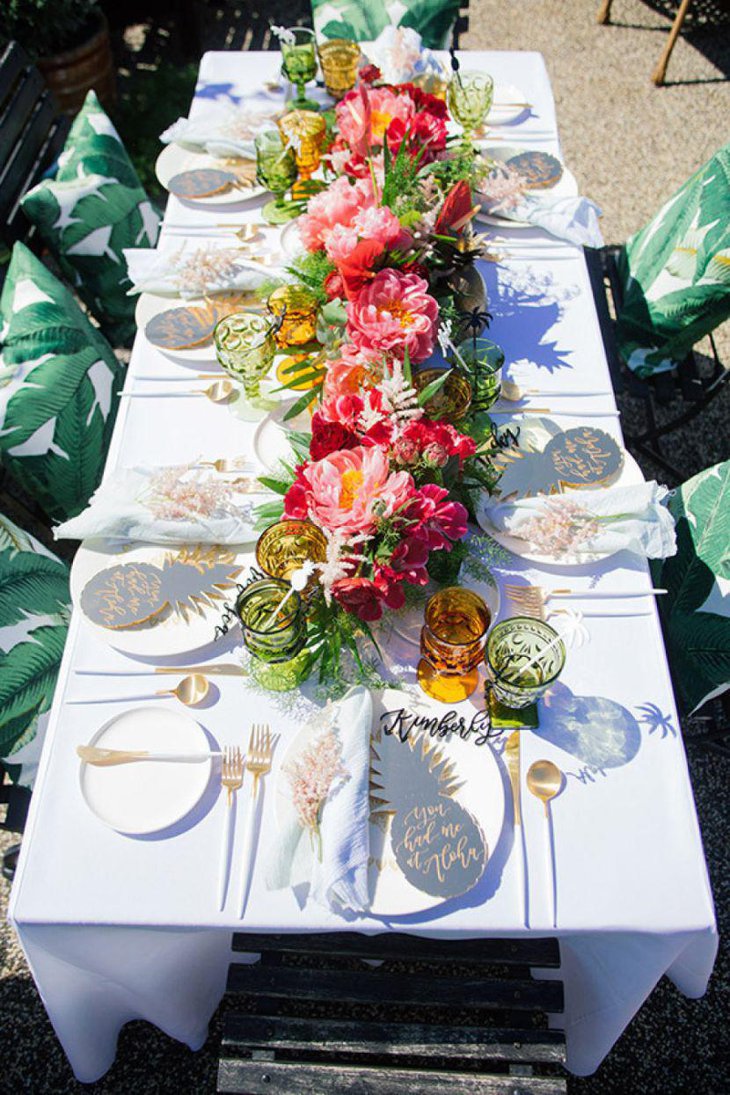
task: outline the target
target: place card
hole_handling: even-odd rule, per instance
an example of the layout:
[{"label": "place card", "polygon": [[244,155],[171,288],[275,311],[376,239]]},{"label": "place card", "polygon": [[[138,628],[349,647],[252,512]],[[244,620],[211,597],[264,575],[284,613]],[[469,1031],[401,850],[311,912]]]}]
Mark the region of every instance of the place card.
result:
[{"label": "place card", "polygon": [[563,174],[563,166],[559,160],[551,154],[536,150],[526,150],[511,157],[506,161],[508,165],[516,169],[522,178],[527,189],[550,189],[557,185]]}]

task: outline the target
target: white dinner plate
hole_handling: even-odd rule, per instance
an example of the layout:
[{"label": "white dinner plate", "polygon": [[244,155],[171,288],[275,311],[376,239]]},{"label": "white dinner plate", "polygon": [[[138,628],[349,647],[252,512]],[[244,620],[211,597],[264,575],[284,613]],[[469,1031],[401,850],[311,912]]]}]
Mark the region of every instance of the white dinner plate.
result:
[{"label": "white dinner plate", "polygon": [[[142,563],[161,566],[168,557],[174,557],[181,548],[147,544],[123,545],[112,540],[93,539],[82,542],[71,568],[70,587],[73,606],[99,639],[118,650],[141,657],[167,657],[191,653],[213,642],[216,626],[221,621],[224,601],[232,602],[236,596],[235,582],[240,581],[243,568],[250,562],[251,554],[241,546],[230,548],[234,561],[223,563],[221,572],[231,576],[229,587],[221,589],[221,599],[214,599],[212,604],[200,603],[198,612],[189,613],[187,620],[181,615],[167,610],[142,625],[120,629],[107,628],[89,620],[81,608],[81,596],[86,585],[98,572],[122,563]],[[211,545],[203,545],[204,551]]]},{"label": "white dinner plate", "polygon": [[[135,311],[135,321],[143,334],[148,322],[157,315],[167,311],[188,306],[195,307],[201,307],[205,305],[205,301],[201,298],[190,300],[171,301],[170,297],[163,297],[147,293],[141,293]],[[187,349],[170,349],[154,344],[155,348],[169,358],[182,363],[198,364],[202,363],[215,364],[216,358],[212,336],[208,341]]]},{"label": "white dinner plate", "polygon": [[[579,190],[576,178],[563,163],[563,173],[557,184],[550,188],[527,189],[533,196],[543,194],[553,197],[574,197],[578,195]],[[482,154],[497,162],[505,162],[514,156],[530,150],[524,147],[512,146],[487,146],[481,149]],[[478,220],[497,226],[515,228],[528,228],[535,227],[529,222],[507,218],[481,210],[477,215]]]},{"label": "white dinner plate", "polygon": [[304,253],[305,249],[300,237],[297,219],[288,222],[282,229],[280,235],[280,244],[283,254],[289,259],[293,259],[299,257]]},{"label": "white dinner plate", "polygon": [[285,422],[283,416],[291,405],[291,400],[285,401],[258,423],[254,434],[253,445],[255,456],[264,468],[271,473],[279,472],[281,462],[291,465],[298,463],[287,436],[287,431],[311,431],[311,420],[307,411],[299,415],[290,422]]},{"label": "white dinner plate", "polygon": [[[209,168],[217,168],[234,171],[234,167],[205,152],[197,151],[173,143],[166,146],[158,157],[155,166],[155,171],[158,181],[167,190],[169,181],[176,175],[188,171]],[[186,202],[208,206],[239,204],[259,197],[267,191],[255,182],[251,188],[230,190],[203,198],[190,198],[180,199]]]},{"label": "white dinner plate", "polygon": [[[162,831],[184,818],[199,802],[210,780],[212,761],[210,757],[199,761],[144,761],[105,767],[80,762],[80,789],[87,806],[105,824],[126,835],[144,835]],[[90,744],[104,748],[158,752],[209,753],[210,747],[206,734],[199,724],[187,714],[164,706],[164,700],[158,705],[130,709],[108,721],[92,738]]]},{"label": "white dinner plate", "polygon": [[[455,780],[461,785],[452,798],[473,815],[480,825],[487,847],[487,871],[502,831],[505,815],[505,794],[499,762],[490,745],[475,746],[472,740],[463,740],[453,734],[449,740],[441,739],[439,745],[452,761]],[[421,913],[442,904],[445,899],[422,891],[409,882],[398,866],[390,846],[389,823],[385,829],[376,821],[370,821],[369,913],[374,916],[391,918]],[[283,825],[292,814],[291,793],[285,772],[289,763],[303,751],[312,739],[322,732],[322,728],[316,724],[303,727],[289,744],[277,777],[275,810],[279,824]],[[405,704],[403,693],[391,690],[384,695],[384,710],[396,710]],[[441,717],[447,708],[423,695],[423,711],[420,706],[417,712]],[[380,747],[386,749],[409,748],[396,737],[383,735]],[[466,718],[470,718],[473,709],[469,708]]]}]

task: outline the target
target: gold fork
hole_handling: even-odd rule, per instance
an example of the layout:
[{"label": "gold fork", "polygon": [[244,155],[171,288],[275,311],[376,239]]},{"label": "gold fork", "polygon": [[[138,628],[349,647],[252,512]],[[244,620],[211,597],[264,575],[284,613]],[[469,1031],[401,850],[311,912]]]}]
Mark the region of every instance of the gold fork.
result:
[{"label": "gold fork", "polygon": [[631,599],[666,594],[666,589],[652,588],[645,590],[617,591],[597,589],[581,590],[566,588],[545,589],[536,585],[522,585],[506,584],[505,591],[516,606],[526,609],[528,613],[544,619],[548,602],[552,599]]},{"label": "gold fork", "polygon": [[227,803],[225,829],[222,851],[219,885],[219,910],[224,908],[230,869],[230,859],[235,811],[233,807],[235,792],[241,788],[243,782],[244,760],[239,747],[225,746],[223,752],[221,775],[221,785],[227,790]]},{"label": "gold fork", "polygon": [[244,837],[243,866],[239,904],[240,914],[242,918],[245,911],[253,869],[255,835],[259,781],[270,771],[273,751],[273,741],[269,726],[265,724],[254,724],[251,731],[246,761],[246,770],[252,775],[253,779],[247,813]]}]

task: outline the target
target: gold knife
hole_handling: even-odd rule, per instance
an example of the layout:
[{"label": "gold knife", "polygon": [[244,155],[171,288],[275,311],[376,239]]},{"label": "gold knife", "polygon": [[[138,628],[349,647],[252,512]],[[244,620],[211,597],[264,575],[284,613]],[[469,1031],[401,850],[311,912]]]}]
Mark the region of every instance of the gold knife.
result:
[{"label": "gold knife", "polygon": [[505,755],[511,786],[513,801],[514,846],[517,850],[519,886],[520,917],[525,926],[529,928],[529,918],[527,901],[526,862],[524,835],[521,816],[521,783],[520,760],[520,730],[514,730],[508,738],[505,747]]}]

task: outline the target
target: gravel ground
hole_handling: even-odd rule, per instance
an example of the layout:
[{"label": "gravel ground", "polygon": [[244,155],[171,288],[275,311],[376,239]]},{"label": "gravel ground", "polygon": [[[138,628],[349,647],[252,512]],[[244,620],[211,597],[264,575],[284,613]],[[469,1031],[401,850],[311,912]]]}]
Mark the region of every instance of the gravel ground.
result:
[{"label": "gravel ground", "polygon": [[[471,0],[471,30],[462,43],[466,48],[535,49],[545,55],[555,94],[565,158],[578,177],[583,191],[602,205],[605,240],[617,243],[640,226],[691,171],[703,162],[728,136],[730,46],[727,31],[699,26],[679,39],[671,61],[666,88],[654,89],[649,78],[662,47],[672,4],[659,0],[649,5],[637,0],[614,0],[612,26],[595,25],[598,0]],[[216,1015],[205,1048],[196,1055],[145,1023],[131,1023],[121,1032],[117,1062],[104,1080],[87,1088],[75,1082],[53,1033],[11,929],[4,922],[9,886],[0,878],[0,1013],[1,1017],[0,1092],[73,1093],[88,1091],[105,1095],[184,1095],[214,1091],[222,1009]],[[726,1017],[730,1009],[728,950],[723,945],[708,993],[701,1001],[686,1001],[667,980],[661,982],[594,1077],[569,1080],[569,1095],[681,1095],[694,1090],[716,1095],[727,1090],[726,1066],[730,1051]],[[728,926],[730,862],[727,810],[728,759],[690,747],[690,768],[722,935]],[[726,424],[730,415],[729,391],[702,418],[702,429],[690,426],[672,442],[671,455],[690,474],[730,454]],[[640,422],[641,410],[633,400],[622,401],[626,421]],[[730,361],[730,331],[726,325],[719,338],[722,359]],[[646,475],[658,475],[651,462],[640,459]],[[15,839],[2,832],[0,849],[5,850]],[[686,729],[688,740],[703,727],[697,722]]]}]

